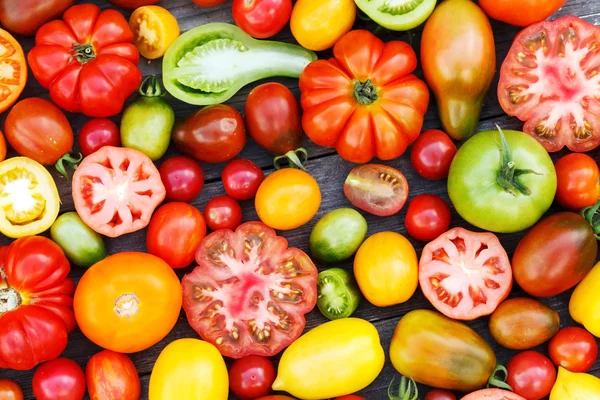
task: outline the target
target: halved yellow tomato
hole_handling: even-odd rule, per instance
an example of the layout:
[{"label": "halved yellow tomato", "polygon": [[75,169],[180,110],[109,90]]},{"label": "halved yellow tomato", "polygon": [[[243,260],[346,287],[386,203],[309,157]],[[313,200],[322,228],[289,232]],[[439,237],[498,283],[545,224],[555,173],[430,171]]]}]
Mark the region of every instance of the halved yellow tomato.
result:
[{"label": "halved yellow tomato", "polygon": [[180,34],[180,29],[177,20],[169,11],[162,7],[151,5],[137,8],[130,17],[129,23],[130,27],[134,34],[134,43],[138,49],[141,55],[148,59],[155,59],[163,56],[167,49]]}]

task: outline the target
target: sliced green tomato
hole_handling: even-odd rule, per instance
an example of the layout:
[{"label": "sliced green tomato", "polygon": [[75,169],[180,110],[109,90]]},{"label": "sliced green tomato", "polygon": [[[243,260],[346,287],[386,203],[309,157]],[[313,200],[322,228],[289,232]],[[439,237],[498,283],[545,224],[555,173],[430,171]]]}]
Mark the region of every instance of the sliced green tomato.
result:
[{"label": "sliced green tomato", "polygon": [[352,315],[359,305],[361,297],[360,291],[351,273],[341,268],[332,268],[321,272],[318,275],[317,289],[318,293],[317,305],[322,314],[327,318],[331,320],[348,317]]},{"label": "sliced green tomato", "polygon": [[107,256],[106,248],[101,235],[97,233],[86,225],[76,212],[67,212],[58,217],[52,226],[50,232],[52,240],[58,244],[63,250],[70,261],[74,264],[81,267],[89,267]]},{"label": "sliced green tomato", "polygon": [[404,31],[412,29],[422,24],[432,13],[436,5],[436,0],[355,0],[356,5],[370,18],[380,25],[388,29],[398,31]]}]

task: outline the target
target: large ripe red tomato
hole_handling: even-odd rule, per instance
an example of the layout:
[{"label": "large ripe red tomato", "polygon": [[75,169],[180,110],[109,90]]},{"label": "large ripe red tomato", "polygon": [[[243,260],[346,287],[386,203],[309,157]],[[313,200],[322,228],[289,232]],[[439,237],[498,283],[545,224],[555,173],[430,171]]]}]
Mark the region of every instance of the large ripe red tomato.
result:
[{"label": "large ripe red tomato", "polygon": [[428,179],[435,180],[447,178],[452,161],[457,151],[456,146],[449,136],[442,131],[433,129],[423,132],[415,141],[412,146],[411,153],[411,162],[416,171],[422,176]]},{"label": "large ripe red tomato", "polygon": [[446,202],[438,196],[430,194],[422,194],[413,198],[409,204],[405,220],[405,226],[408,234],[417,240],[426,242],[433,240],[449,229],[451,222],[451,212],[450,208]]},{"label": "large ripe red tomato", "polygon": [[422,291],[436,309],[452,319],[469,320],[491,314],[508,295],[512,287],[512,272],[508,255],[495,234],[474,232],[458,227],[450,230],[425,246],[419,264],[419,280]]},{"label": "large ripe red tomato", "polygon": [[450,391],[442,389],[430,389],[425,396],[424,400],[456,400],[456,396]]},{"label": "large ripe red tomato", "polygon": [[292,10],[292,0],[233,0],[232,9],[233,19],[238,26],[248,34],[256,38],[262,39],[270,37],[280,32],[290,19]]},{"label": "large ripe red tomato", "polygon": [[82,369],[78,364],[71,360],[66,358],[57,358],[57,359],[43,363],[36,371],[33,377],[32,386],[34,395],[37,400],[82,400],[85,395],[86,389],[86,380],[85,375]]},{"label": "large ripe red tomato", "polygon": [[250,355],[234,361],[229,371],[229,383],[231,391],[239,398],[243,400],[251,400],[261,396],[266,396],[272,391],[271,386],[275,380],[276,374],[276,370],[272,363],[268,358],[254,355]]},{"label": "large ripe red tomato", "polygon": [[109,237],[116,237],[142,229],[147,226],[154,210],[165,199],[165,188],[161,181],[159,173],[151,160],[144,154],[134,149],[106,146],[84,159],[73,175],[72,192],[75,207],[82,220],[91,228],[97,232]]},{"label": "large ripe red tomato", "polygon": [[600,90],[600,83],[597,78],[598,69],[593,46],[600,36],[600,28],[574,16],[567,16],[553,21],[544,21],[530,26],[522,31],[515,39],[507,57],[501,67],[498,95],[501,106],[508,115],[515,116],[525,123],[523,130],[540,141],[549,152],[560,151],[565,145],[572,151],[581,152],[588,151],[600,145],[600,105],[598,94]]},{"label": "large ripe red tomato", "polygon": [[595,160],[586,154],[573,153],[565,156],[558,160],[555,165],[557,177],[557,186],[556,199],[560,205],[568,209],[578,211],[586,207],[594,205],[600,197],[600,171]]},{"label": "large ripe red tomato", "polygon": [[22,35],[31,36],[45,23],[62,15],[64,11],[75,3],[75,0],[46,0],[42,1],[36,0],[21,0],[17,1],[9,0],[0,0],[0,22],[4,28],[11,32]]},{"label": "large ripe red tomato", "polygon": [[176,156],[166,160],[160,165],[159,170],[161,178],[166,190],[166,201],[176,201],[189,202],[199,195],[204,185],[204,174],[202,169],[198,162],[188,157],[182,156]]},{"label": "large ripe red tomato", "polygon": [[81,4],[69,8],[64,14],[62,20],[54,20],[42,26],[36,34],[36,46],[28,53],[28,62],[34,75],[43,87],[49,89],[52,100],[60,107],[71,112],[80,112],[93,117],[106,117],[118,114],[129,96],[138,89],[141,82],[141,73],[137,66],[140,57],[137,48],[132,44],[133,34],[123,15],[114,9],[101,10],[94,4]]},{"label": "large ripe red tomato", "polygon": [[194,259],[195,253],[201,241],[206,235],[206,224],[204,218],[198,209],[184,202],[171,202],[160,207],[153,215],[149,225],[146,240],[148,252],[159,257],[169,264],[173,268],[183,268],[189,266]]},{"label": "large ripe red tomato", "polygon": [[286,239],[276,235],[274,230],[259,222],[248,222],[238,227],[235,232],[228,230],[221,230],[208,235],[202,242],[196,254],[197,267],[182,279],[183,295],[183,306],[189,322],[202,339],[214,344],[225,357],[239,358],[249,355],[274,356],[299,337],[305,326],[305,314],[315,307],[317,295],[316,290],[317,270],[310,258],[302,251],[296,248],[288,248]]},{"label": "large ripe red tomato", "polygon": [[227,164],[223,170],[221,176],[224,188],[227,194],[231,197],[237,200],[249,200],[255,196],[264,178],[264,173],[260,167],[255,163],[246,159],[234,159]]},{"label": "large ripe red tomato", "polygon": [[508,23],[513,25],[525,27],[537,22],[544,20],[549,17],[561,8],[568,0],[479,0],[479,5],[485,12],[491,18]]},{"label": "large ripe red tomato", "polygon": [[109,2],[119,7],[129,9],[135,9],[144,6],[149,5],[153,5],[158,3],[162,0],[109,0]]},{"label": "large ripe red tomato", "polygon": [[23,400],[24,398],[23,393],[20,387],[16,382],[6,379],[0,379],[0,399],[5,400]]},{"label": "large ripe red tomato", "polygon": [[86,380],[88,389],[91,399],[96,400],[137,400],[140,398],[141,386],[138,373],[132,361],[127,355],[108,350],[103,350],[91,357],[86,366]]},{"label": "large ripe red tomato", "polygon": [[212,231],[216,231],[220,229],[225,229],[234,230],[242,223],[242,209],[238,202],[229,196],[216,196],[207,202],[204,210],[204,214],[206,218],[206,222],[208,226]]},{"label": "large ripe red tomato", "polygon": [[567,327],[560,330],[551,340],[548,347],[549,355],[554,364],[576,373],[583,372],[587,372],[594,364],[598,355],[598,345],[594,336],[585,329],[578,327]]},{"label": "large ripe red tomato", "polygon": [[117,147],[121,146],[120,133],[119,128],[112,120],[105,118],[94,118],[86,122],[79,131],[78,140],[80,149],[84,156],[87,156],[95,152],[105,146],[110,146]]},{"label": "large ripe red tomato", "polygon": [[508,372],[507,377],[507,384],[512,387],[513,392],[530,400],[539,400],[549,395],[556,380],[556,368],[549,359],[540,353],[533,351],[524,351],[514,356],[509,362],[506,367]]},{"label": "large ripe red tomato", "polygon": [[68,333],[74,329],[76,324],[73,312],[73,294],[75,290],[75,283],[67,276],[70,271],[70,264],[63,251],[58,245],[49,239],[39,236],[28,236],[16,240],[8,247],[0,247],[0,268],[3,272],[0,276],[0,338],[0,368],[9,368],[17,370],[29,370],[41,362],[58,357],[66,347]]}]

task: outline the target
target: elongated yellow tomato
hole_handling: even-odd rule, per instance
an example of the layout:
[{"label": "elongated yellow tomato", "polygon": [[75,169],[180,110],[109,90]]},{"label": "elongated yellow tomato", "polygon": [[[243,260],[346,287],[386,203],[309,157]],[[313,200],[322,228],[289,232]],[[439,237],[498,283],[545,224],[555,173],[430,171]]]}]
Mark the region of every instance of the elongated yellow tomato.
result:
[{"label": "elongated yellow tomato", "polygon": [[363,294],[368,301],[377,306],[382,307],[399,304],[408,300],[414,293],[418,284],[418,264],[416,252],[411,243],[402,235],[392,232],[382,232],[373,235],[364,241],[356,254],[354,262],[354,273],[358,284]]},{"label": "elongated yellow tomato", "polygon": [[137,8],[130,17],[129,24],[131,29],[134,34],[134,42],[140,53],[147,59],[155,59],[163,56],[168,48],[180,34],[180,29],[177,20],[169,11],[164,8],[159,6],[150,5]]},{"label": "elongated yellow tomato", "polygon": [[290,23],[290,27],[293,35],[300,45],[310,50],[319,51],[327,49],[331,47],[346,33],[351,29],[354,23],[356,15],[356,6],[354,0],[298,0],[293,8]]},{"label": "elongated yellow tomato", "polygon": [[149,400],[226,400],[228,396],[228,372],[223,358],[217,349],[212,344],[196,339],[186,338],[173,341],[162,350],[152,370],[149,385]]},{"label": "elongated yellow tomato", "polygon": [[278,391],[285,391],[296,397],[307,400],[314,400],[341,396],[359,391],[372,383],[382,370],[385,360],[385,356],[377,330],[370,322],[356,318],[345,318],[328,322],[311,330],[289,346],[282,355],[278,369],[278,374],[272,388]]},{"label": "elongated yellow tomato", "polygon": [[558,371],[557,379],[552,389],[549,400],[585,400],[600,399],[600,378],[594,376],[586,373],[573,373],[559,366]]},{"label": "elongated yellow tomato", "polygon": [[592,269],[578,285],[572,295],[569,304],[569,309],[571,317],[577,322],[583,325],[591,333],[597,337],[600,337],[600,263],[598,263]]}]

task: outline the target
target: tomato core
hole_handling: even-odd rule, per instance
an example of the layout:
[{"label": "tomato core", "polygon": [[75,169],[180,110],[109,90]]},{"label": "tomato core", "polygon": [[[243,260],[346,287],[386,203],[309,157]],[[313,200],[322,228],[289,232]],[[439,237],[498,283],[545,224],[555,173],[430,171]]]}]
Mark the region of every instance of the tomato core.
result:
[{"label": "tomato core", "polygon": [[159,38],[156,31],[157,27],[149,19],[148,15],[144,13],[140,13],[137,20],[138,28],[137,34],[139,38],[142,38],[145,44],[155,49],[159,46]]},{"label": "tomato core", "polygon": [[19,307],[22,303],[22,299],[19,293],[13,288],[8,287],[0,289],[0,314],[6,313],[11,311]]},{"label": "tomato core", "polygon": [[354,86],[353,93],[355,98],[359,104],[366,105],[372,104],[374,102],[378,99],[377,89],[373,85],[372,80],[368,79],[363,82],[359,81],[355,81]]},{"label": "tomato core", "polygon": [[73,57],[75,57],[80,64],[85,64],[95,59],[96,57],[96,53],[93,47],[90,43],[84,44],[78,44],[76,43],[73,48],[74,52]]},{"label": "tomato core", "polygon": [[127,293],[120,296],[115,300],[114,307],[114,311],[117,316],[129,317],[134,315],[137,313],[139,306],[139,299],[136,295],[131,293]]},{"label": "tomato core", "polygon": [[0,205],[4,210],[8,221],[13,225],[24,224],[39,219],[45,211],[46,202],[42,195],[34,191],[38,183],[34,175],[25,169],[17,167],[0,176]]}]

